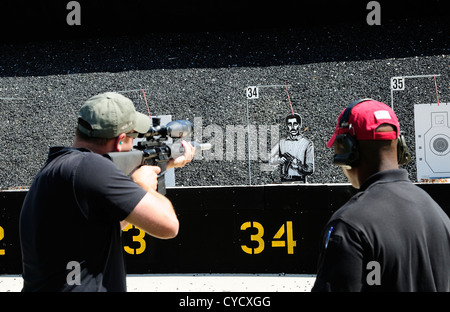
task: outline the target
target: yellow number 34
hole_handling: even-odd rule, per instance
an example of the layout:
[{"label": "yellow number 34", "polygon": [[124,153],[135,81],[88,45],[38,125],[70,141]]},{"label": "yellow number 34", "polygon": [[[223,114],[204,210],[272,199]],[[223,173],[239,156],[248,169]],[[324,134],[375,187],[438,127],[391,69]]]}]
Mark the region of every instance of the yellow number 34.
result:
[{"label": "yellow number 34", "polygon": [[[292,221],[288,221],[282,225],[274,236],[270,246],[275,247],[287,247],[288,254],[294,254],[294,247],[296,247],[296,242],[293,238],[293,228]],[[253,221],[249,221],[242,224],[240,229],[244,231],[249,228],[257,228],[257,233],[250,236],[251,241],[257,242],[257,247],[251,248],[245,245],[241,245],[241,249],[248,254],[259,254],[264,250],[265,246],[265,242],[263,239],[264,231],[264,227],[258,222]],[[286,234],[286,239],[284,240],[281,239],[284,234]]]}]

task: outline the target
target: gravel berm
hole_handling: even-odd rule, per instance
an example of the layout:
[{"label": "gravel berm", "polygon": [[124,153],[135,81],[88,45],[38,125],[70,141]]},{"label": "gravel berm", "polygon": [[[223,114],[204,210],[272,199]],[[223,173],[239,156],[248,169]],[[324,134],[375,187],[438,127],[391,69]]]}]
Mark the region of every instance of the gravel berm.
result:
[{"label": "gravel berm", "polygon": [[[27,187],[44,163],[50,146],[72,144],[78,110],[85,100],[96,94],[107,91],[119,91],[130,97],[139,111],[147,113],[142,90],[144,88],[151,115],[172,115],[172,119],[189,119],[196,127],[196,139],[214,143],[213,150],[184,168],[176,170],[176,186],[244,185],[251,184],[278,183],[278,172],[264,171],[265,158],[275,133],[270,129],[279,129],[279,136],[284,136],[283,118],[291,112],[285,86],[288,90],[294,111],[303,117],[304,135],[315,143],[315,172],[308,183],[338,183],[347,182],[339,169],[331,165],[332,152],[324,146],[333,131],[338,113],[355,99],[369,97],[391,104],[390,77],[435,74],[441,104],[450,102],[450,68],[449,21],[448,16],[388,20],[384,19],[381,26],[369,26],[365,23],[340,23],[295,27],[256,29],[142,33],[101,36],[15,41],[0,43],[0,169],[0,185],[1,189]],[[434,78],[407,79],[405,91],[393,91],[393,105],[405,134],[414,159],[406,167],[412,180],[416,180],[413,104],[437,103]],[[248,124],[255,125],[258,141],[253,149],[249,168],[247,138],[242,145],[232,131],[236,130],[246,136]],[[245,91],[247,86],[260,86],[258,99],[248,100]],[[251,144],[257,142],[252,134]]]}]

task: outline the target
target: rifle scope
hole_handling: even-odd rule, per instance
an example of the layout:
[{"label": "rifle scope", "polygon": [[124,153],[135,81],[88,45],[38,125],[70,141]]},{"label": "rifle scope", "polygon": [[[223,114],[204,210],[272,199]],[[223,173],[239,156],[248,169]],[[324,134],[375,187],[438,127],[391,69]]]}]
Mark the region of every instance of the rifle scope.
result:
[{"label": "rifle scope", "polygon": [[167,137],[175,138],[179,138],[191,136],[193,133],[193,126],[191,122],[187,120],[178,120],[169,122],[166,126],[160,126],[160,117],[152,117],[152,125],[147,132],[138,136],[138,137],[143,138],[150,138],[156,136],[160,136],[163,138]]}]

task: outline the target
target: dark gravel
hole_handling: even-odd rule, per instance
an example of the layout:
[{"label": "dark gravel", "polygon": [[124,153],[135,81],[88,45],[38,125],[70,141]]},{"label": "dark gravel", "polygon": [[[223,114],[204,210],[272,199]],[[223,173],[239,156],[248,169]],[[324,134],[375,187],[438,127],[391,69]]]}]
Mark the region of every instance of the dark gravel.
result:
[{"label": "dark gravel", "polygon": [[[78,109],[87,98],[100,92],[136,90],[123,93],[134,100],[137,110],[147,113],[141,90],[145,89],[152,115],[171,114],[174,119],[187,119],[197,122],[197,139],[200,132],[204,141],[221,142],[207,160],[194,162],[176,173],[177,186],[249,184],[248,160],[227,154],[227,126],[247,125],[247,103],[249,107],[249,123],[256,125],[279,125],[283,117],[291,111],[283,84],[287,84],[294,110],[303,117],[303,126],[307,128],[305,135],[314,141],[316,171],[309,181],[313,183],[338,183],[347,181],[338,169],[329,164],[333,153],[324,146],[334,128],[337,115],[353,99],[369,97],[391,104],[390,78],[395,76],[441,74],[437,79],[440,103],[449,102],[450,68],[449,22],[447,17],[385,21],[378,28],[360,24],[339,23],[330,26],[299,27],[255,30],[169,33],[111,36],[17,42],[1,44],[0,75],[0,188],[28,186],[44,162],[49,146],[72,144]],[[394,92],[394,108],[407,135],[407,140],[414,159],[407,167],[412,180],[416,180],[413,104],[437,102],[433,79],[408,79],[407,90]],[[277,174],[260,171],[261,157],[251,161],[250,172],[253,184],[277,183]],[[260,87],[260,99],[246,101],[245,86],[282,85],[277,87]],[[236,151],[246,149],[247,145],[234,147]],[[270,132],[265,138],[270,142]]]}]

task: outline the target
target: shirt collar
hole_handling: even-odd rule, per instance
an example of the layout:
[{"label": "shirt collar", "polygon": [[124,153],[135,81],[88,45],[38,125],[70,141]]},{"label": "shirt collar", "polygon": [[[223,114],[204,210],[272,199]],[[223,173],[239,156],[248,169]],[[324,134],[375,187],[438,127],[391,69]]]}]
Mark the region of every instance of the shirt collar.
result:
[{"label": "shirt collar", "polygon": [[293,135],[289,133],[287,137],[287,140],[292,141],[297,141],[301,139],[303,137],[299,134],[297,135]]},{"label": "shirt collar", "polygon": [[48,155],[48,159],[51,160],[61,155],[75,151],[87,152],[91,152],[89,149],[83,148],[68,147],[58,146],[53,146],[55,147],[50,147]]},{"label": "shirt collar", "polygon": [[359,191],[363,191],[373,184],[378,183],[386,182],[405,181],[409,181],[408,174],[408,172],[404,169],[395,169],[391,170],[387,170],[375,173],[368,178],[366,180],[361,186]]}]

